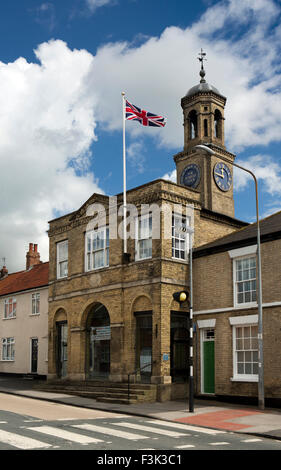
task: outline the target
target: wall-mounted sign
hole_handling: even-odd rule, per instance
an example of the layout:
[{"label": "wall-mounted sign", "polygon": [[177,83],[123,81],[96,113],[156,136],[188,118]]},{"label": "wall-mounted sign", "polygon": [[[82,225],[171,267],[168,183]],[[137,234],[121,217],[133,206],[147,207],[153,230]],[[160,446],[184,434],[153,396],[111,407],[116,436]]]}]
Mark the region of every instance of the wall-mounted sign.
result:
[{"label": "wall-mounted sign", "polygon": [[102,340],[110,340],[111,338],[111,331],[110,326],[104,326],[100,327],[92,327],[91,335],[91,339],[95,341]]}]

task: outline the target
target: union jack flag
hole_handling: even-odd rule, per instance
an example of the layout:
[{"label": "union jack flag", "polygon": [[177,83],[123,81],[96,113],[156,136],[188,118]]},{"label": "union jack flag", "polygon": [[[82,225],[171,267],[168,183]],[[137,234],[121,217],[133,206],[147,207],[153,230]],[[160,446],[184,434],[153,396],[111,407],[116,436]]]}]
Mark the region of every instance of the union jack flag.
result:
[{"label": "union jack flag", "polygon": [[140,123],[145,126],[164,127],[166,123],[166,121],[164,117],[145,111],[130,103],[126,100],[126,120],[136,120]]}]

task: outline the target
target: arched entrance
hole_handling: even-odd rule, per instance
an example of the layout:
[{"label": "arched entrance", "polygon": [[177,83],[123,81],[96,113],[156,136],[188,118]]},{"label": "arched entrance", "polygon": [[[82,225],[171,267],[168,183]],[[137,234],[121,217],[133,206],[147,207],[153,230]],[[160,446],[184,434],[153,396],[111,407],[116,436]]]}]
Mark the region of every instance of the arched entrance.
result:
[{"label": "arched entrance", "polygon": [[54,347],[55,356],[56,374],[58,378],[66,378],[68,371],[68,329],[67,316],[65,310],[61,308],[56,313],[54,319],[54,333],[55,349]]},{"label": "arched entrance", "polygon": [[87,320],[87,346],[88,354],[86,354],[86,359],[87,363],[86,368],[86,372],[89,379],[106,379],[110,372],[110,341],[111,337],[110,318],[107,310],[105,306],[101,304],[95,304],[89,312]]}]

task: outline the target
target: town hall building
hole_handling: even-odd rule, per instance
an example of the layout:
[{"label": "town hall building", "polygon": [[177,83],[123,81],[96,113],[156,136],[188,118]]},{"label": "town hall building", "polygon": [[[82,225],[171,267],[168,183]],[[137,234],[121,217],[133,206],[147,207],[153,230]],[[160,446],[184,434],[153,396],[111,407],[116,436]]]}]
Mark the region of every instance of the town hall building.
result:
[{"label": "town hall building", "polygon": [[[226,98],[213,86],[207,83],[202,61],[199,84],[190,89],[181,101],[184,127],[184,146],[182,151],[174,156],[177,172],[177,183],[159,179],[127,191],[127,209],[134,207],[134,234],[128,237],[126,250],[124,254],[124,240],[113,227],[122,225],[123,193],[112,197],[94,193],[77,211],[49,221],[49,316],[48,337],[49,341],[48,380],[77,383],[102,382],[109,386],[128,382],[149,384],[155,392],[155,399],[162,400],[186,396],[189,371],[189,302],[178,303],[172,295],[176,292],[190,290],[189,237],[193,237],[193,250],[246,228],[248,224],[235,218],[233,194],[233,165],[235,155],[226,149],[224,139],[224,113]],[[200,274],[195,270],[194,288],[194,311],[201,309],[197,288],[201,281]],[[153,212],[154,207],[159,207],[157,229],[159,235],[155,235],[155,218]],[[94,226],[93,221],[99,211],[103,221],[98,227]],[[204,146],[208,146],[213,153],[206,152]]]}]

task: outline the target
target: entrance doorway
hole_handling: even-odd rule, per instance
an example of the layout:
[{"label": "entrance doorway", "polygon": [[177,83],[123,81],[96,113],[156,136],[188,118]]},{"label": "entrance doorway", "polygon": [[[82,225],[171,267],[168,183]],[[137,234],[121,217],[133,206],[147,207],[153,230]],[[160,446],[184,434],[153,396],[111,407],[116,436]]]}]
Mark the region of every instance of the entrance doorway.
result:
[{"label": "entrance doorway", "polygon": [[66,377],[67,373],[67,364],[68,356],[67,345],[68,329],[67,322],[57,322],[57,362],[57,373],[58,377],[62,378]]},{"label": "entrance doorway", "polygon": [[212,327],[208,329],[203,329],[201,333],[201,351],[202,357],[201,363],[202,375],[201,373],[202,380],[201,389],[204,394],[215,394],[215,331]]},{"label": "entrance doorway", "polygon": [[189,374],[188,360],[189,358],[189,339],[188,318],[187,313],[175,312],[171,312],[171,328],[170,343],[171,359],[171,372],[170,372],[173,382],[184,382],[188,380]]},{"label": "entrance doorway", "polygon": [[97,304],[89,313],[88,322],[88,328],[89,338],[88,345],[89,349],[88,360],[88,377],[94,379],[107,379],[110,372],[110,343],[111,335],[110,318],[107,310],[105,306],[101,304]]},{"label": "entrance doorway", "polygon": [[37,374],[38,362],[38,338],[31,338],[31,373],[33,374]]},{"label": "entrance doorway", "polygon": [[139,374],[142,382],[149,383],[152,371],[152,311],[148,314],[136,314],[135,312],[136,318],[136,369],[139,369]]}]

